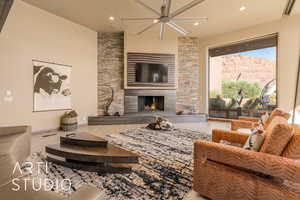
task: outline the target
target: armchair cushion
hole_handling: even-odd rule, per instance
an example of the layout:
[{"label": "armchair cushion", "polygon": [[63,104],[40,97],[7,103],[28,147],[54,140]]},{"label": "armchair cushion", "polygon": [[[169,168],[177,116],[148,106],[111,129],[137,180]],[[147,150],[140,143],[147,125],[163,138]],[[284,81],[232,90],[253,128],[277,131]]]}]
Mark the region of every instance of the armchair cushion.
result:
[{"label": "armchair cushion", "polygon": [[271,122],[266,131],[266,135],[265,140],[261,148],[260,152],[267,153],[275,155],[281,155],[284,149],[289,142],[293,135],[293,128],[290,126],[285,118],[277,116]]},{"label": "armchair cushion", "polygon": [[285,157],[293,159],[300,159],[300,134],[298,133],[296,134],[294,134],[292,138],[284,150],[282,156]]}]

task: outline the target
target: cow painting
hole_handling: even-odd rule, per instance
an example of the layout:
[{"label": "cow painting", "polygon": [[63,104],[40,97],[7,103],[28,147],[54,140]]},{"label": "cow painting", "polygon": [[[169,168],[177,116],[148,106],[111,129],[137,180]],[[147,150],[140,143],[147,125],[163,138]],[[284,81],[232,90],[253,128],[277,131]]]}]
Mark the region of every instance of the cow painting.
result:
[{"label": "cow painting", "polygon": [[50,63],[43,62],[39,61],[33,61],[34,89],[33,87],[34,95],[34,111],[45,111],[52,110],[71,109],[71,96],[70,83],[71,67],[67,66]]}]

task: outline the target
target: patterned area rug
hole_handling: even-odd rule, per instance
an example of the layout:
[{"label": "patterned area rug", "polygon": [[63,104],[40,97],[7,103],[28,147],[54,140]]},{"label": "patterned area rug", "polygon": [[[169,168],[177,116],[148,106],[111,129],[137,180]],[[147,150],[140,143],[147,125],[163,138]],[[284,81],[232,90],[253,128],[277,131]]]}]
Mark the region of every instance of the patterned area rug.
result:
[{"label": "patterned area rug", "polygon": [[[79,170],[74,170],[51,163],[47,166],[49,167],[48,173],[40,173],[38,178],[47,178],[53,180],[61,180],[67,178],[72,181],[72,192],[84,184],[92,185],[102,190],[104,195],[100,198],[103,200],[147,199],[159,199],[163,200],[176,199],[183,199],[186,193],[190,191],[192,187],[193,153],[193,144],[195,140],[211,140],[211,136],[205,133],[184,129],[176,129],[172,131],[155,131],[147,129],[134,129],[105,137],[109,142],[141,155],[139,159],[139,164],[135,166],[130,174],[100,174],[91,172],[87,172]],[[42,153],[36,153],[32,155],[32,160],[35,162],[45,161],[45,155]],[[68,195],[66,192],[58,190],[57,192]]]}]

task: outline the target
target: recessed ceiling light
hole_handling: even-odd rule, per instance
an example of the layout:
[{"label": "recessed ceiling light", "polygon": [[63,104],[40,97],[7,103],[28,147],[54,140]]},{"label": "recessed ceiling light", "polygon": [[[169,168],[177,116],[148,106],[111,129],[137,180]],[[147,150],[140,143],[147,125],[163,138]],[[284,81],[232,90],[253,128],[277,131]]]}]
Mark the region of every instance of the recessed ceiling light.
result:
[{"label": "recessed ceiling light", "polygon": [[247,7],[243,6],[241,8],[240,6],[240,11],[245,11],[247,9],[245,8]]},{"label": "recessed ceiling light", "polygon": [[197,26],[199,25],[199,22],[196,22],[192,25]]},{"label": "recessed ceiling light", "polygon": [[157,19],[153,20],[153,23],[158,23],[159,21],[160,20]]},{"label": "recessed ceiling light", "polygon": [[110,15],[109,20],[113,21],[115,19],[112,15],[111,17]]}]

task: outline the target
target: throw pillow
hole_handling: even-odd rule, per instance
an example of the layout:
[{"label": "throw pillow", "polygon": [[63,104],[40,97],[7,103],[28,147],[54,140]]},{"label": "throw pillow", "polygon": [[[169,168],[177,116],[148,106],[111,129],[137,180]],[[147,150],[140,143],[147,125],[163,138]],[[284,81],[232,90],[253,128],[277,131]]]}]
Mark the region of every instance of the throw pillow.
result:
[{"label": "throw pillow", "polygon": [[265,113],[265,114],[261,116],[261,118],[260,123],[264,126],[269,118],[270,116],[268,112]]},{"label": "throw pillow", "polygon": [[275,155],[281,155],[286,146],[289,142],[293,135],[293,128],[289,125],[287,120],[285,118],[277,116],[272,121],[266,130],[266,137],[261,149],[260,152],[267,153]]},{"label": "throw pillow", "polygon": [[265,137],[265,136],[262,132],[261,130],[254,130],[254,132],[250,135],[249,136],[246,142],[243,147],[243,148],[248,150],[257,151],[257,153],[260,149],[264,141]]},{"label": "throw pillow", "polygon": [[284,110],[277,108],[276,109],[272,111],[272,112],[269,116],[269,117],[265,122],[263,125],[264,125],[265,129],[269,126],[271,122],[275,117],[280,116],[286,119],[287,121],[290,117],[290,114],[289,113],[284,111]]}]

